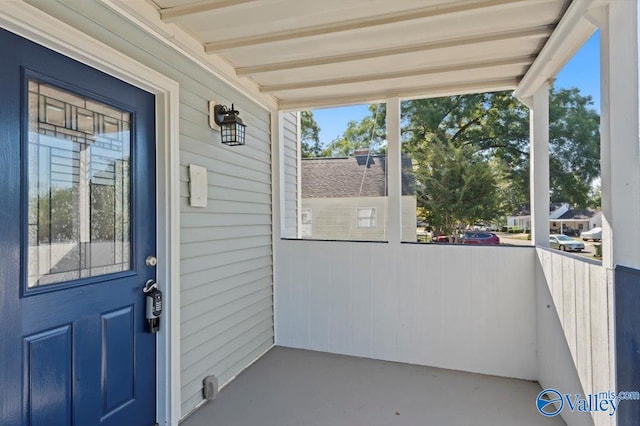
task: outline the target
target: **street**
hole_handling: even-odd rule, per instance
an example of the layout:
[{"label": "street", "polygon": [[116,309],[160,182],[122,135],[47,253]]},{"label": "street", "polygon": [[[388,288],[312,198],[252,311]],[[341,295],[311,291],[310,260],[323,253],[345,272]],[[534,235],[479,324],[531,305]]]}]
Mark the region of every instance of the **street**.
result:
[{"label": "street", "polygon": [[[496,233],[499,237],[502,244],[509,245],[528,246],[532,244],[530,240],[527,240],[524,234],[515,235],[511,234],[500,233]],[[584,243],[585,249],[581,252],[574,253],[582,256],[594,259],[594,255],[595,251],[593,241],[583,241],[580,239],[575,239]],[[599,244],[601,242],[596,242]]]}]

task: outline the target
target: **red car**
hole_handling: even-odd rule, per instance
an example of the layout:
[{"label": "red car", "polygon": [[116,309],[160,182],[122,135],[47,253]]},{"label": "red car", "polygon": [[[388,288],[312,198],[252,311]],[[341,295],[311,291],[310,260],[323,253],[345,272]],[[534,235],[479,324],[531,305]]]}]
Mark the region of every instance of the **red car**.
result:
[{"label": "red car", "polygon": [[464,234],[462,241],[463,244],[493,245],[499,245],[500,241],[499,237],[493,233],[487,232],[470,232]]},{"label": "red car", "polygon": [[439,243],[449,243],[450,239],[449,240],[449,236],[444,235],[440,235],[438,236],[434,236],[432,240],[432,242]]}]

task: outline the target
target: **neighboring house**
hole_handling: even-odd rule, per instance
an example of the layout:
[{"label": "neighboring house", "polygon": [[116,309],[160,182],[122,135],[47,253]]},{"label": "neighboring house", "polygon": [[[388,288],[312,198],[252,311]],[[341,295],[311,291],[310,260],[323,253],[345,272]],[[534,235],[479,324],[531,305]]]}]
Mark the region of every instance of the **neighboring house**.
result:
[{"label": "neighboring house", "polygon": [[[599,210],[585,209],[571,209],[568,203],[559,202],[550,204],[549,221],[549,228],[551,233],[560,233],[567,229],[579,231],[591,229],[597,226],[601,226],[601,213]],[[507,227],[516,227],[525,230],[531,230],[531,214],[528,206],[522,209],[512,216],[507,216]]]},{"label": "neighboring house", "polygon": [[[529,206],[525,206],[512,216],[507,216],[507,227],[516,227],[525,230],[531,230],[531,214]],[[550,221],[558,218],[564,214],[569,210],[569,203],[552,203],[549,207],[549,217]]]},{"label": "neighboring house", "polygon": [[515,213],[511,216],[507,216],[507,227],[511,228],[515,227],[521,229],[531,229],[531,214],[528,207],[522,209]]},{"label": "neighboring house", "polygon": [[[352,157],[302,159],[302,183],[301,236],[308,239],[382,241],[387,239],[386,228],[388,201],[386,156],[382,155],[368,155],[368,151],[356,151],[356,155]],[[416,202],[415,181],[410,157],[402,157],[402,227],[403,241],[416,241]]]},{"label": "neighboring house", "polygon": [[550,219],[550,233],[563,233],[568,229],[580,232],[598,227],[602,225],[602,212],[598,210],[588,209],[570,209],[555,220]]}]

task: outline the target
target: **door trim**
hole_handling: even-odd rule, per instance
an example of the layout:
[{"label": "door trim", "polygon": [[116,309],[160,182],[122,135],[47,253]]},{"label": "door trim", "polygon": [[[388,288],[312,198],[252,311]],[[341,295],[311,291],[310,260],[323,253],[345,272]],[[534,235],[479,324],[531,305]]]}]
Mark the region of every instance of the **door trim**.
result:
[{"label": "door trim", "polygon": [[165,310],[161,329],[158,334],[156,367],[157,385],[157,420],[160,425],[177,425],[180,418],[180,298],[179,288],[180,268],[179,146],[179,84],[156,71],[22,1],[6,1],[0,13],[0,26],[14,33],[156,95],[156,118],[157,238],[157,279],[165,295]]}]

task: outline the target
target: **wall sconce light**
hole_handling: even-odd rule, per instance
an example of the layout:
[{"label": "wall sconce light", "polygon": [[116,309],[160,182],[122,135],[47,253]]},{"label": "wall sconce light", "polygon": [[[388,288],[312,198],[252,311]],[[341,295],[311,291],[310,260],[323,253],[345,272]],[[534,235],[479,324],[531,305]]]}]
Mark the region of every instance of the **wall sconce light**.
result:
[{"label": "wall sconce light", "polygon": [[245,132],[246,126],[238,116],[240,111],[235,110],[233,103],[230,109],[226,105],[217,104],[213,101],[209,101],[209,124],[211,128],[215,129],[214,124],[220,127],[221,137],[221,142],[229,146],[245,145]]}]

